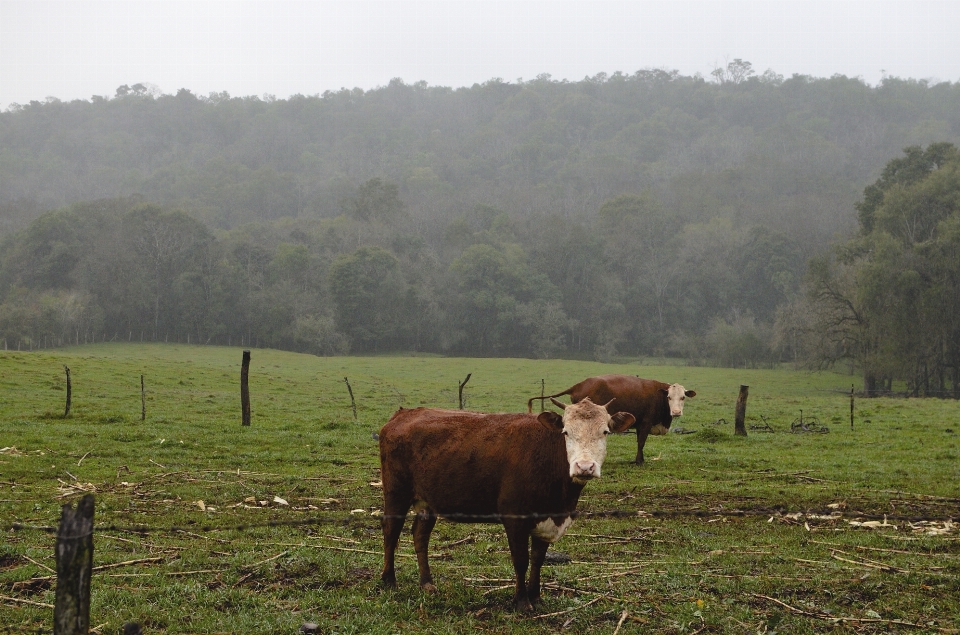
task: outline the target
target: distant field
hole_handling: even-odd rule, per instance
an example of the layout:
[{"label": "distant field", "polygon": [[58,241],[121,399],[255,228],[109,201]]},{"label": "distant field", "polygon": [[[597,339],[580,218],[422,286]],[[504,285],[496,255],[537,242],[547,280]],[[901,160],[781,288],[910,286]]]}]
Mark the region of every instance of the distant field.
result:
[{"label": "distant field", "polygon": [[[692,633],[749,632],[819,633],[832,628],[861,632],[958,632],[960,623],[960,532],[942,519],[960,520],[960,402],[941,400],[858,399],[854,430],[849,424],[849,375],[781,370],[743,370],[562,361],[420,357],[321,358],[255,348],[250,371],[252,427],[240,427],[240,348],[109,344],[30,353],[0,351],[0,596],[0,633],[50,630],[52,610],[23,602],[54,603],[54,590],[42,566],[53,567],[53,536],[38,530],[10,530],[10,524],[56,525],[61,505],[93,490],[97,501],[95,566],[159,556],[164,560],[115,568],[94,575],[92,621],[102,635],[116,632],[125,621],[139,621],[148,633],[294,633],[303,622],[318,622],[323,633],[475,632],[513,633],[571,631]],[[472,372],[465,393],[469,410],[522,411],[544,382],[549,395],[591,375],[617,372],[678,382],[698,392],[674,426],[698,432],[649,439],[643,468],[630,464],[636,448],[634,435],[612,437],[603,477],[586,488],[580,511],[644,511],[635,518],[581,518],[555,548],[573,558],[571,564],[546,566],[541,618],[524,618],[510,609],[512,567],[500,526],[438,523],[431,548],[438,594],[420,593],[408,533],[401,540],[397,592],[382,592],[376,584],[382,559],[379,526],[378,453],[373,434],[399,406],[457,407],[457,383]],[[747,424],[769,423],[777,432],[733,437],[733,412],[739,384],[750,385]],[[829,434],[790,434],[790,425],[802,412],[829,427]],[[72,415],[64,420],[64,364],[72,369]],[[857,512],[894,518],[879,528],[857,526]],[[140,422],[140,374],[147,386],[147,421]],[[359,415],[354,421],[344,377],[350,378]],[[305,521],[299,525],[263,527],[268,521]]]}]

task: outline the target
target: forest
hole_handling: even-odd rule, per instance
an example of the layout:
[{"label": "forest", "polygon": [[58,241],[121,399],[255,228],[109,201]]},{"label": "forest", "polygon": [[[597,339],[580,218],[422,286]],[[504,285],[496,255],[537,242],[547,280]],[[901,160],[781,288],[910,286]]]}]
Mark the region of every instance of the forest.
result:
[{"label": "forest", "polygon": [[148,85],[120,86],[113,96],[13,104],[0,114],[0,338],[8,348],[31,348],[89,341],[173,341],[274,347],[318,354],[425,352],[448,354],[612,359],[619,356],[660,356],[728,366],[758,366],[788,361],[813,366],[845,364],[863,374],[866,392],[891,390],[896,380],[916,394],[960,394],[958,241],[960,84],[888,77],[874,87],[857,78],[762,74],[738,58],[707,78],[658,69],[558,81],[547,75],[511,82],[498,79],[458,89],[395,80],[374,90],[351,89],[288,98],[160,93]]}]

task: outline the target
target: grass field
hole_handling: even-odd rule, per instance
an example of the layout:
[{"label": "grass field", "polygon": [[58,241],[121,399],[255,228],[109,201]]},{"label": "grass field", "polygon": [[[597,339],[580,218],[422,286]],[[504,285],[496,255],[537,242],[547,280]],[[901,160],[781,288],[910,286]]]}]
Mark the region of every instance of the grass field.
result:
[{"label": "grass field", "polygon": [[[12,525],[56,526],[61,506],[90,491],[96,495],[95,566],[140,561],[94,573],[91,621],[99,634],[117,633],[125,621],[140,621],[146,633],[295,633],[303,622],[317,622],[322,633],[495,632],[709,633],[958,632],[960,622],[960,533],[944,519],[960,519],[960,403],[940,400],[858,399],[854,429],[849,424],[849,376],[784,370],[743,370],[559,361],[422,357],[324,358],[254,349],[250,373],[252,427],[240,426],[239,381],[239,348],[106,344],[32,353],[0,352],[0,632],[37,633],[52,630],[53,584],[53,535],[38,529],[11,529]],[[614,372],[680,382],[698,393],[674,425],[697,432],[648,439],[644,467],[631,464],[636,448],[634,435],[612,437],[602,479],[587,485],[579,510],[645,512],[631,517],[582,517],[555,547],[573,562],[544,567],[544,598],[533,618],[512,612],[511,566],[504,532],[499,525],[438,523],[430,549],[439,593],[420,593],[408,530],[401,540],[397,591],[382,591],[377,583],[382,557],[379,525],[378,452],[373,435],[399,405],[457,407],[457,383],[472,372],[465,390],[469,410],[521,412],[544,378],[548,395],[589,376]],[[777,432],[733,436],[733,407],[740,383],[750,385],[747,424],[768,421]],[[829,434],[790,434],[790,425],[802,412],[829,427]],[[71,368],[74,406],[64,419],[64,364]],[[147,386],[147,420],[140,422],[140,374]],[[349,377],[359,414],[355,421],[343,377]],[[878,527],[857,524],[884,513],[892,518]],[[268,521],[304,521],[269,528]]]}]

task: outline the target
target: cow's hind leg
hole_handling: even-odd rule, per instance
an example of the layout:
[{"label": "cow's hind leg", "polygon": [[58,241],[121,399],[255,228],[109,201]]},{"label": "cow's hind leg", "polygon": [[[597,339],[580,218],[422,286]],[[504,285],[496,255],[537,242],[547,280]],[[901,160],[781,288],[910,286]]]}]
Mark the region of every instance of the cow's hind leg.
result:
[{"label": "cow's hind leg", "polygon": [[527,594],[531,603],[536,604],[539,600],[541,592],[541,587],[540,572],[550,543],[533,536],[531,538],[531,566],[529,579],[527,585]]},{"label": "cow's hind leg", "polygon": [[533,607],[529,598],[525,582],[529,561],[529,543],[530,529],[517,522],[505,522],[504,523],[516,577],[516,587],[514,599],[514,604],[519,611],[526,613],[533,613]]},{"label": "cow's hind leg", "polygon": [[395,554],[406,516],[411,504],[411,495],[397,492],[389,492],[385,491],[384,515],[381,520],[384,544],[384,565],[381,577],[382,584],[390,589],[396,587],[395,562]]},{"label": "cow's hind leg", "polygon": [[430,592],[436,591],[430,570],[428,556],[428,548],[430,536],[437,520],[436,515],[427,507],[416,507],[416,515],[413,522],[412,530],[414,545],[417,558],[420,578],[420,585],[423,590]]}]

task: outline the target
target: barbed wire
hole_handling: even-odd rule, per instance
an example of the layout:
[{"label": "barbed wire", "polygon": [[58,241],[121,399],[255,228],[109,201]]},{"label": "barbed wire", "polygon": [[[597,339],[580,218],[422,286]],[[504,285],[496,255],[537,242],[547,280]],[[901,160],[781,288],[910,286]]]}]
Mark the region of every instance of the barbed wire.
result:
[{"label": "barbed wire", "polygon": [[[904,522],[954,522],[960,515],[960,509],[956,516],[937,516],[872,513],[860,511],[818,511],[786,512],[782,509],[716,510],[644,510],[613,509],[600,511],[547,512],[524,514],[470,514],[464,513],[434,514],[437,518],[466,523],[501,523],[505,520],[545,520],[551,518],[593,519],[597,518],[634,519],[665,519],[683,517],[707,518],[724,517],[766,517],[793,520],[830,520],[859,519]],[[136,534],[149,534],[235,531],[331,524],[360,524],[366,521],[388,519],[413,519],[418,515],[413,512],[401,515],[389,515],[365,512],[361,514],[353,513],[293,520],[277,520],[231,525],[178,525],[164,526],[101,524],[96,525],[93,531],[117,531]],[[15,522],[3,527],[3,531],[37,531],[56,534],[58,527]]]}]

